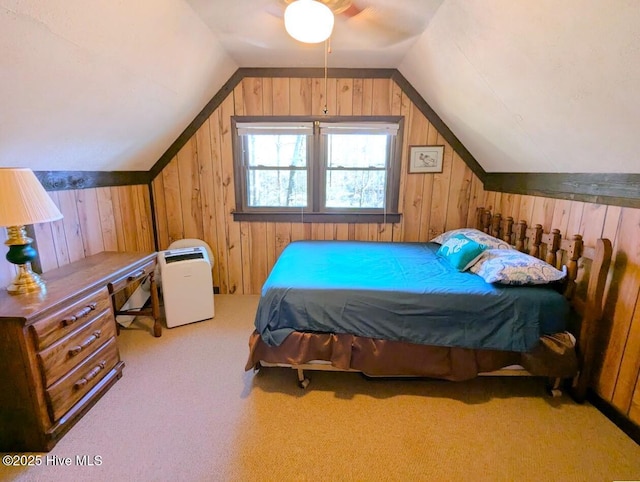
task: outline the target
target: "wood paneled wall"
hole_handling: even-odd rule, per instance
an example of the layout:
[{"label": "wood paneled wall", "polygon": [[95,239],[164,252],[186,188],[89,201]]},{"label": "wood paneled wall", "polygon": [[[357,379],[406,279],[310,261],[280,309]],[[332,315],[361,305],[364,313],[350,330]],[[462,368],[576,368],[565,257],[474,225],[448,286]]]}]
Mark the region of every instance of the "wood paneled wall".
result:
[{"label": "wood paneled wall", "polygon": [[489,207],[505,216],[511,216],[517,220],[525,220],[529,224],[541,224],[547,232],[550,228],[559,228],[566,238],[576,234],[582,234],[585,244],[593,246],[596,239],[601,237],[610,239],[613,245],[613,257],[605,293],[603,319],[598,332],[598,363],[594,387],[598,394],[635,423],[640,425],[640,209],[588,203],[531,196],[484,191],[475,177],[472,183],[471,212],[477,206]]},{"label": "wood paneled wall", "polygon": [[[222,293],[258,293],[277,257],[290,241],[302,239],[342,239],[396,241],[412,241],[427,240],[448,229],[464,225],[468,217],[472,172],[392,79],[342,78],[328,80],[326,103],[329,115],[401,115],[405,117],[399,209],[403,216],[402,221],[396,224],[294,223],[234,222],[231,214],[235,207],[231,130],[230,121],[231,115],[322,115],[325,104],[324,78],[257,78],[253,77],[242,81],[154,180],[153,185],[159,246],[164,250],[173,240],[185,238],[203,239],[212,247],[215,256],[214,283]],[[407,174],[408,145],[445,145],[443,171],[439,174]]]},{"label": "wood paneled wall", "polygon": [[[63,214],[63,219],[50,223],[37,224],[33,226],[33,235],[39,256],[39,263],[43,273],[55,268],[103,251],[155,251],[151,213],[151,207],[149,189],[147,185],[106,187],[77,190],[53,191],[48,193]],[[0,286],[6,287],[14,276],[12,266],[5,261],[0,272]],[[6,231],[2,229],[0,237],[6,240]]]},{"label": "wood paneled wall", "polygon": [[[545,230],[558,227],[564,235],[583,234],[586,243],[592,245],[598,237],[607,237],[614,243],[614,258],[606,290],[604,317],[600,334],[600,358],[595,387],[599,394],[632,420],[640,422],[640,263],[640,210],[549,198],[484,191],[479,180],[396,84],[390,79],[329,79],[326,104],[330,115],[405,115],[400,198],[401,223],[394,224],[290,223],[234,222],[232,216],[235,205],[230,115],[320,115],[324,107],[324,80],[316,78],[245,78],[153,181],[159,248],[164,249],[174,240],[185,238],[204,239],[212,248],[215,256],[214,283],[222,293],[257,294],[282,249],[294,239],[342,239],[396,241],[427,241],[445,230],[473,224],[476,206],[489,207],[506,216],[542,224]],[[408,145],[445,144],[444,166],[441,174],[407,174]]]}]

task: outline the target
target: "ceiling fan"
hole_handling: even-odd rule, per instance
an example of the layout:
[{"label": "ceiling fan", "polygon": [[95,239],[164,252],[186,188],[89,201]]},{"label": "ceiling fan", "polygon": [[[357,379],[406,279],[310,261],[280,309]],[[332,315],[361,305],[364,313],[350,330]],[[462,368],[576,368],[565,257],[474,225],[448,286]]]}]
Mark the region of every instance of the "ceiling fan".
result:
[{"label": "ceiling fan", "polygon": [[[371,47],[381,47],[390,46],[420,34],[423,30],[433,11],[430,7],[434,2],[430,0],[316,0],[328,7],[334,14],[335,22],[331,39],[347,44],[352,44]],[[267,10],[275,16],[284,17],[285,9],[291,4],[301,0],[274,0],[275,4]]]}]

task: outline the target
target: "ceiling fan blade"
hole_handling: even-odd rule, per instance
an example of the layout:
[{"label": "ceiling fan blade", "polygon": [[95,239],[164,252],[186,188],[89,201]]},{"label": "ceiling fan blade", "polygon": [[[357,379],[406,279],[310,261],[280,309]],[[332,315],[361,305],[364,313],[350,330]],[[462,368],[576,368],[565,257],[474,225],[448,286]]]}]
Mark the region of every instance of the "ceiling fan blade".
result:
[{"label": "ceiling fan blade", "polygon": [[[427,7],[433,4],[439,5],[442,0],[406,0],[402,2],[389,0],[352,0],[351,6],[342,14],[336,17],[336,21],[340,23],[354,35],[359,36],[359,43],[364,46],[376,46],[381,47],[390,46],[406,40],[423,32],[426,24],[435,10]],[[341,29],[334,29],[334,33],[336,36]]]}]

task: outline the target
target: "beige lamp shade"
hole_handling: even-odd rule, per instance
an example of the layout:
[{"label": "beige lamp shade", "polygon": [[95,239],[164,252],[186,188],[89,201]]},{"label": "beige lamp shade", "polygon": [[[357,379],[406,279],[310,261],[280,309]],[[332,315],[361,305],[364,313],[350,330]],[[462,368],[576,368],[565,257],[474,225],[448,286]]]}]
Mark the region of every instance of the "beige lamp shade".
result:
[{"label": "beige lamp shade", "polygon": [[58,220],[63,217],[61,213],[31,169],[25,168],[0,168],[0,226],[16,226],[32,224]]}]

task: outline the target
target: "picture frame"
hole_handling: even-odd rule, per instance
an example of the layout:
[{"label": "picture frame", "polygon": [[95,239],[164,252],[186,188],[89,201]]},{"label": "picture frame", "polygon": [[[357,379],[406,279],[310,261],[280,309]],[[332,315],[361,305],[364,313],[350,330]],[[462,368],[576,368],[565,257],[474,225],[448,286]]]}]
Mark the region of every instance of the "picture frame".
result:
[{"label": "picture frame", "polygon": [[410,146],[409,165],[409,173],[441,173],[443,169],[443,161],[444,145],[435,145],[433,146]]}]

